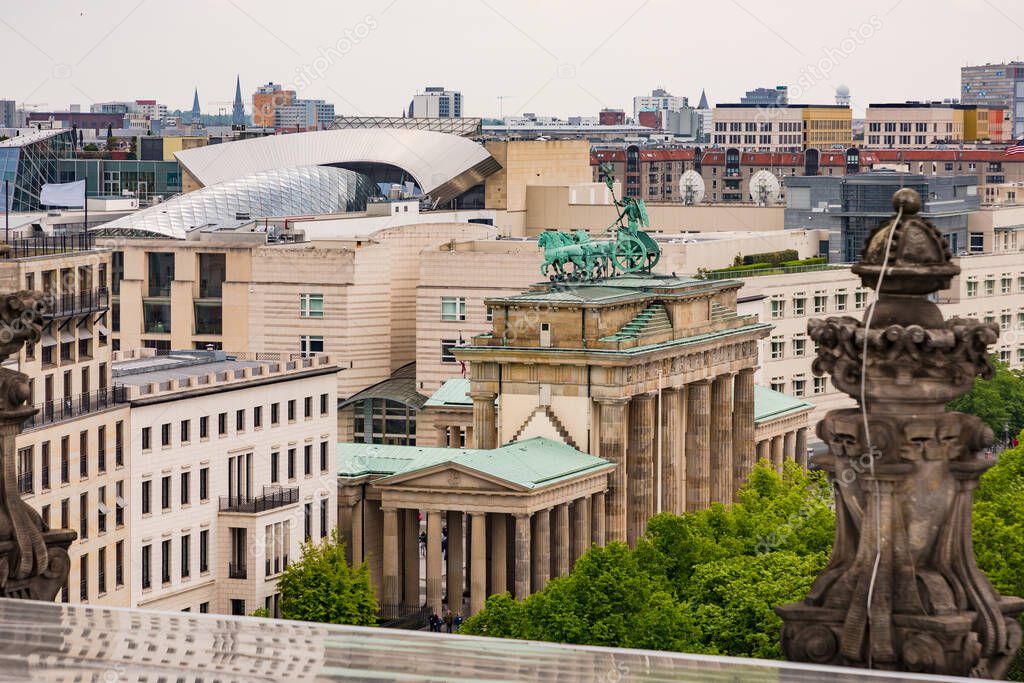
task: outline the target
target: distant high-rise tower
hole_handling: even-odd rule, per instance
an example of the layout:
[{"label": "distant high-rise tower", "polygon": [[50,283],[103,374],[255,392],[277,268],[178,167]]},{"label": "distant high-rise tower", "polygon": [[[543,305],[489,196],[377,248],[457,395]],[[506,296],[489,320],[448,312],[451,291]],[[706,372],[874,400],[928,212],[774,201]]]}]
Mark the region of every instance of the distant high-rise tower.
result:
[{"label": "distant high-rise tower", "polygon": [[244,125],[245,121],[244,105],[243,104],[240,88],[240,77],[236,76],[236,91],[233,104],[232,113],[232,124],[236,126]]},{"label": "distant high-rise tower", "polygon": [[191,114],[191,123],[194,125],[198,125],[200,122],[200,106],[198,96],[198,91],[196,88],[194,94],[194,99]]},{"label": "distant high-rise tower", "polygon": [[705,110],[709,109],[708,101],[707,100],[705,91],[702,89],[701,95],[699,100],[698,109],[701,110]]}]

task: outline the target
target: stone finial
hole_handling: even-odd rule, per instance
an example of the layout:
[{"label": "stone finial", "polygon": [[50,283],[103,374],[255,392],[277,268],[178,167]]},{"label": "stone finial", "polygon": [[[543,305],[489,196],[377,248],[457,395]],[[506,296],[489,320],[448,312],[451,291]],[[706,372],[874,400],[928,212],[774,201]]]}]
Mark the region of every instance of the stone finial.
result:
[{"label": "stone finial", "polygon": [[921,197],[905,187],[892,198],[899,217],[885,222],[869,236],[861,261],[852,268],[877,295],[863,322],[848,316],[809,321],[809,334],[819,345],[814,374],[831,374],[834,385],[858,401],[859,408],[830,411],[817,427],[829,450],[813,460],[833,479],[836,496],[836,536],[831,560],[803,602],[776,608],[784,623],[781,643],[789,660],[958,676],[1003,677],[1021,643],[1021,627],[1016,618],[1024,609],[1024,599],[1000,596],[976,566],[971,543],[971,507],[979,476],[995,463],[982,454],[994,435],[977,417],[945,411],[947,401],[968,391],[976,376],[992,376],[987,348],[998,339],[999,326],[974,320],[946,319],[927,295],[947,286],[958,271],[945,240],[930,222],[920,217]]},{"label": "stone finial", "polygon": [[[65,530],[50,531],[36,512],[22,500],[18,487],[16,465],[16,436],[21,432],[24,421],[37,411],[27,403],[32,397],[27,375],[8,368],[0,367],[0,488],[4,492],[0,504],[0,592],[1,596],[53,601],[66,580],[70,569],[70,560],[67,550],[76,535],[74,531]],[[21,291],[1,296],[0,301],[0,361],[16,354],[27,343],[35,343],[40,339],[42,316],[48,305],[45,295],[39,292]]]}]

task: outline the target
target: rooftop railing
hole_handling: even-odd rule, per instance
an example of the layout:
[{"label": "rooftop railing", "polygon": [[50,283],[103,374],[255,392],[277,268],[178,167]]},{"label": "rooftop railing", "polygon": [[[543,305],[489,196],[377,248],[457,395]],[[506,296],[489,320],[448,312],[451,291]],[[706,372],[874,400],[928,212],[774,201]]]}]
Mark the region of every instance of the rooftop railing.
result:
[{"label": "rooftop railing", "polygon": [[770,275],[800,273],[830,270],[849,269],[851,264],[828,263],[802,266],[776,267],[756,269],[744,269],[723,271],[707,272],[700,275],[703,279],[712,280],[732,279]]},{"label": "rooftop railing", "polygon": [[90,250],[96,248],[93,233],[83,232],[78,233],[59,235],[44,235],[10,240],[6,244],[0,245],[0,259],[16,259],[57,254],[64,254]]},{"label": "rooftop railing", "polygon": [[125,385],[116,385],[107,388],[44,402],[36,405],[38,412],[27,419],[24,426],[26,430],[45,425],[57,423],[75,418],[112,407],[117,404],[124,403],[128,401],[128,393]]}]

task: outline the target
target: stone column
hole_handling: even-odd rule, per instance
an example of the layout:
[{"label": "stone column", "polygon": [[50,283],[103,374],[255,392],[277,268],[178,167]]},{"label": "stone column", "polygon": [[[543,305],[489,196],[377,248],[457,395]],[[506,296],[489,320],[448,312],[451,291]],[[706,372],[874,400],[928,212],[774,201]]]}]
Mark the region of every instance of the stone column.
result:
[{"label": "stone column", "polygon": [[626,496],[627,492],[626,451],[627,416],[629,399],[598,399],[600,407],[599,456],[616,464],[616,468],[609,474],[606,505],[607,537],[609,541],[626,541]]},{"label": "stone column", "polygon": [[754,414],[754,369],[744,368],[738,372],[734,381],[733,412],[732,416],[733,424],[733,493],[746,483],[753,469],[755,462],[755,450],[754,435],[755,431]]},{"label": "stone column", "polygon": [[554,520],[555,530],[553,548],[554,566],[554,575],[558,577],[567,575],[570,569],[569,552],[570,552],[569,541],[570,532],[569,523],[569,503],[561,503],[554,508]]},{"label": "stone column", "polygon": [[591,544],[590,537],[591,533],[589,516],[590,508],[589,496],[573,500],[571,513],[572,521],[572,532],[571,545],[572,551],[571,566],[575,566],[579,558],[589,549]]},{"label": "stone column", "polygon": [[771,461],[776,470],[781,472],[784,453],[783,448],[783,435],[778,435],[771,438]]},{"label": "stone column", "polygon": [[707,508],[710,503],[710,433],[711,381],[706,379],[690,383],[687,388],[686,446],[687,485],[686,504],[688,512]]},{"label": "stone column", "polygon": [[594,493],[591,499],[592,506],[591,511],[591,535],[593,543],[600,546],[604,546],[606,542],[606,523],[605,500],[605,492]]},{"label": "stone column", "polygon": [[394,618],[398,616],[398,609],[401,599],[401,586],[399,582],[399,549],[398,526],[398,511],[394,508],[386,508],[382,509],[383,517],[383,551],[382,555],[383,571],[383,588],[382,615],[386,618]]},{"label": "stone column", "polygon": [[550,527],[551,508],[536,511],[532,516],[532,550],[531,554],[532,574],[531,580],[533,592],[538,592],[544,588],[550,577],[551,550]]},{"label": "stone column", "polygon": [[363,528],[364,522],[363,514],[364,500],[360,499],[354,505],[352,511],[352,537],[351,556],[353,566],[357,566],[364,561],[364,551]]},{"label": "stone column", "polygon": [[685,389],[669,387],[662,390],[661,425],[661,442],[662,448],[660,472],[655,472],[655,489],[660,477],[661,487],[661,511],[679,514],[685,511],[685,468],[686,464],[684,446]]},{"label": "stone column", "polygon": [[653,515],[655,507],[655,497],[653,473],[654,467],[656,398],[654,394],[642,394],[633,397],[629,418],[629,440],[627,453],[627,541],[630,546],[635,546],[637,540],[645,531],[647,520]]},{"label": "stone column", "polygon": [[491,594],[499,594],[507,591],[507,524],[505,514],[501,513],[490,513],[491,549]]},{"label": "stone column", "polygon": [[796,441],[795,446],[797,463],[805,470],[808,466],[808,428],[802,427],[796,431]]},{"label": "stone column", "polygon": [[783,455],[784,459],[791,459],[796,460],[797,456],[795,447],[796,437],[795,431],[785,432],[784,439]]},{"label": "stone column", "polygon": [[712,500],[716,502],[728,503],[732,501],[733,468],[732,428],[733,418],[732,404],[733,377],[730,373],[717,376],[711,386],[712,420],[711,441],[715,455],[711,463],[710,479]]},{"label": "stone column", "polygon": [[420,581],[419,528],[418,509],[403,509],[402,518],[403,578],[404,576],[403,604],[409,610],[415,610],[421,608]]},{"label": "stone column", "polygon": [[473,402],[473,430],[475,442],[474,447],[480,449],[492,449],[497,447],[496,415],[495,404],[496,394],[489,392],[469,392]]},{"label": "stone column", "polygon": [[447,447],[451,444],[448,443],[448,435],[446,432],[446,428],[442,426],[435,427],[436,437],[436,442],[438,447]]},{"label": "stone column", "polygon": [[771,457],[770,448],[770,439],[764,439],[757,442],[757,461],[770,461]]},{"label": "stone column", "polygon": [[464,586],[464,548],[463,515],[462,511],[455,511],[449,510],[447,514],[447,592],[448,608],[456,614],[462,614]]},{"label": "stone column", "polygon": [[515,566],[514,589],[516,598],[522,600],[529,596],[531,583],[531,515],[523,513],[515,515]]},{"label": "stone column", "polygon": [[470,515],[471,533],[471,548],[472,556],[471,567],[470,614],[475,614],[483,609],[486,597],[487,581],[487,534],[486,530],[487,518],[486,513],[473,511]]},{"label": "stone column", "polygon": [[440,511],[427,511],[427,541],[426,556],[427,563],[426,600],[427,607],[434,613],[442,615],[442,561],[441,542],[442,516]]}]

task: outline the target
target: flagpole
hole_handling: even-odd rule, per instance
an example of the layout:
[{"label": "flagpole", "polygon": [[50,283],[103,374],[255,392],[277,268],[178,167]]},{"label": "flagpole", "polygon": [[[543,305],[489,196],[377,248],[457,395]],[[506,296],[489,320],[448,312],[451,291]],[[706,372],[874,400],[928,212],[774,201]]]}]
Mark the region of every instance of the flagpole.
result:
[{"label": "flagpole", "polygon": [[86,163],[85,180],[85,185],[83,189],[84,222],[84,228],[83,232],[88,232],[88,209],[87,196],[88,180],[89,176],[88,171],[88,163]]}]

